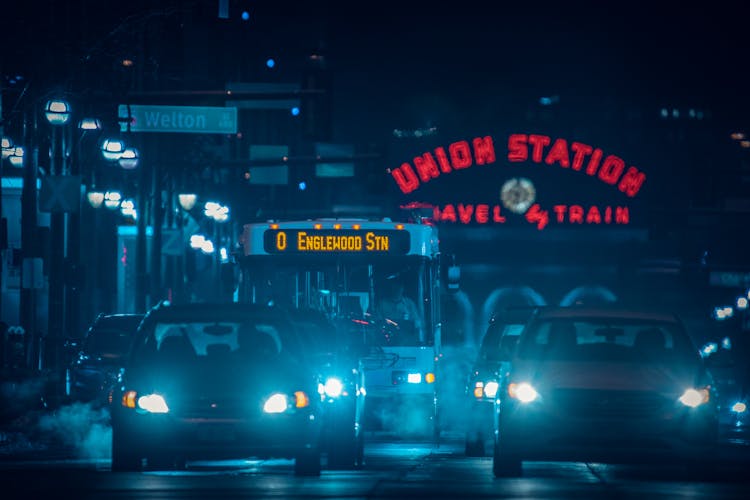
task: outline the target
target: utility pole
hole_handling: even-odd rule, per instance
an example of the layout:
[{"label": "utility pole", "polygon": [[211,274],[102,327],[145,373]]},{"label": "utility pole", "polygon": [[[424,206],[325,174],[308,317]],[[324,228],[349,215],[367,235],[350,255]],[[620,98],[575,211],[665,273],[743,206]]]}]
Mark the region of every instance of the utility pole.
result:
[{"label": "utility pole", "polygon": [[[1,183],[4,175],[4,162],[0,157],[0,318],[3,318],[3,268],[4,256],[7,245],[7,224],[3,215],[2,199],[3,199]],[[3,80],[2,63],[0,60],[0,139],[4,138],[4,125],[2,116],[2,100]],[[2,353],[0,360],[0,368],[4,368],[5,360],[5,332],[0,332],[0,343],[0,353]]]},{"label": "utility pole", "polygon": [[[31,132],[29,132],[29,116],[25,113],[23,124],[23,141],[31,151],[31,157],[24,163],[22,196],[21,233],[21,246],[23,254],[23,281],[24,285],[20,292],[20,312],[21,324],[26,332],[24,339],[24,347],[26,367],[32,369],[39,369],[41,362],[39,355],[39,340],[36,324],[36,286],[34,282],[41,279],[42,269],[38,243],[39,235],[37,212],[37,171],[39,159],[39,147],[37,135],[37,108],[33,105],[31,120]],[[31,272],[31,278],[24,275]],[[33,275],[38,272],[39,276]]]}]

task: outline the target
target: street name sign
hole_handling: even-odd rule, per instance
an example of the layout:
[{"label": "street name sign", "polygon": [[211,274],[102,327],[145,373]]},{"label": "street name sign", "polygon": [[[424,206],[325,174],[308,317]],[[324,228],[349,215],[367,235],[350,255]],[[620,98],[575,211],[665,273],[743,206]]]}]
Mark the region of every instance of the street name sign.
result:
[{"label": "street name sign", "polygon": [[235,134],[237,130],[237,108],[233,107],[168,106],[162,105],[122,105],[118,105],[118,117],[120,121],[121,131],[128,131],[128,121],[130,121],[130,132],[192,133],[205,134]]}]

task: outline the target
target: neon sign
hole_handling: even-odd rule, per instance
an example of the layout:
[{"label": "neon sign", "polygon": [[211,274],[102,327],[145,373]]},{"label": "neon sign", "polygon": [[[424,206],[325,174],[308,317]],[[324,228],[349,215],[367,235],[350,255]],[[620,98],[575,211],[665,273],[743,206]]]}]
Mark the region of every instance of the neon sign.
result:
[{"label": "neon sign", "polygon": [[361,253],[384,254],[407,254],[410,246],[409,232],[396,230],[321,230],[293,229],[291,230],[267,230],[264,234],[264,248],[267,253],[308,254],[320,254],[339,253],[346,254]]},{"label": "neon sign", "polygon": [[[513,163],[530,162],[540,164],[554,165],[598,179],[604,183],[613,186],[630,198],[636,197],[646,179],[646,175],[634,166],[628,166],[622,158],[612,154],[605,154],[603,150],[580,142],[569,142],[563,138],[557,138],[553,140],[550,136],[537,134],[511,134],[507,141],[507,161]],[[496,153],[492,136],[475,137],[470,141],[458,141],[449,145],[447,149],[441,146],[414,158],[412,163],[406,162],[389,171],[402,193],[409,194],[427,182],[454,171],[470,168],[474,165],[484,166],[496,163]]]},{"label": "neon sign", "polygon": [[[585,226],[626,225],[631,224],[631,210],[627,202],[637,197],[646,181],[646,174],[634,166],[630,166],[620,157],[584,143],[540,134],[524,134],[514,133],[507,136],[507,150],[503,153],[496,150],[496,141],[490,135],[454,142],[445,147],[441,146],[413,158],[413,162],[405,162],[389,172],[403,194],[410,194],[432,180],[448,175],[455,171],[474,167],[476,172],[501,173],[507,168],[508,177],[500,182],[495,201],[486,198],[474,201],[450,199],[435,203],[411,202],[401,208],[429,208],[433,214],[424,217],[438,223],[471,224],[505,224],[517,220],[525,221],[540,230],[551,225]],[[581,179],[590,178],[618,191],[623,198],[620,202],[613,202],[610,193],[587,202],[585,198],[555,199],[544,195],[530,178],[534,171],[548,171],[530,167],[534,164],[553,166]],[[474,191],[487,194],[486,174],[482,174],[482,184]],[[498,155],[505,156],[506,164],[497,163]],[[560,196],[556,183],[553,197]],[[527,171],[523,163],[531,165]]]}]

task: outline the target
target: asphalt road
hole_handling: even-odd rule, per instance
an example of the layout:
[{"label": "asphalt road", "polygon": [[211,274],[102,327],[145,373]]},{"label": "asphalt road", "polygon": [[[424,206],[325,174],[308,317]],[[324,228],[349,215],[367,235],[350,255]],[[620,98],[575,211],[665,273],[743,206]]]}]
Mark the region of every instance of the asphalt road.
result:
[{"label": "asphalt road", "polygon": [[149,471],[137,473],[111,473],[109,458],[74,458],[55,455],[54,450],[32,450],[4,457],[0,462],[1,497],[30,499],[71,498],[79,499],[102,498],[174,499],[255,498],[291,499],[296,498],[524,498],[535,499],[688,498],[701,499],[750,498],[749,454],[742,448],[733,448],[725,453],[721,476],[709,482],[693,481],[681,467],[664,464],[644,466],[619,466],[579,463],[525,463],[522,479],[493,479],[491,458],[467,458],[463,452],[463,444],[458,436],[452,436],[438,445],[426,442],[410,442],[378,437],[368,440],[366,467],[355,471],[324,471],[319,478],[295,478],[290,460],[189,462],[186,471]]}]

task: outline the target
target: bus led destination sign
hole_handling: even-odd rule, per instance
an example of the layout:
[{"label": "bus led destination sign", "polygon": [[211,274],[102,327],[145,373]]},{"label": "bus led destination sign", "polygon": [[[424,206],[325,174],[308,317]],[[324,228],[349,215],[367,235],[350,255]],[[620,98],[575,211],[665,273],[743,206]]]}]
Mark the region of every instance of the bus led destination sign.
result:
[{"label": "bus led destination sign", "polygon": [[354,254],[361,253],[388,254],[405,254],[410,250],[409,232],[396,230],[323,230],[293,229],[291,230],[267,230],[264,234],[264,250],[269,253],[321,254],[338,253]]}]

